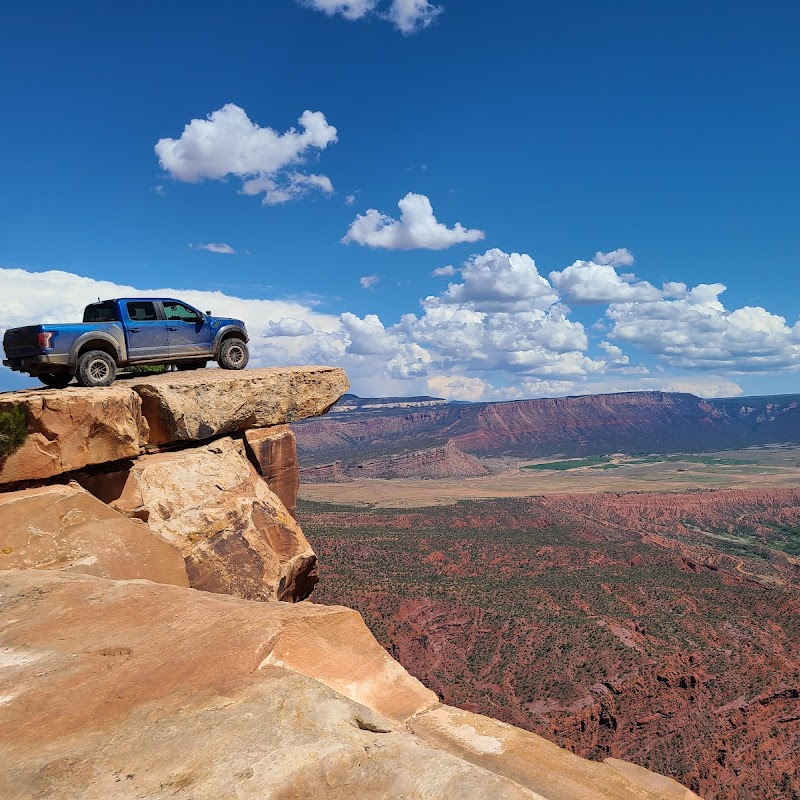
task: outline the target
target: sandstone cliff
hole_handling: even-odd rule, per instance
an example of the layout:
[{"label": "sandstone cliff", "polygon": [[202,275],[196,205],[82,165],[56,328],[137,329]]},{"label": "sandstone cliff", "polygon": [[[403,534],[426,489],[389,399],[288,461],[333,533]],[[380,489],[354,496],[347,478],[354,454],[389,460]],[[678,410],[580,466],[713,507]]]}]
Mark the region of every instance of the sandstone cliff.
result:
[{"label": "sandstone cliff", "polygon": [[620,761],[588,762],[532,734],[492,719],[446,706],[386,653],[352,609],[293,602],[307,597],[317,579],[316,556],[290,511],[296,501],[297,473],[294,438],[286,423],[325,412],[348,386],[343,371],[317,367],[228,373],[209,371],[122,382],[112,388],[10,393],[2,397],[2,407],[23,409],[28,434],[0,464],[0,741],[3,754],[0,796],[10,799],[125,798],[339,798],[378,797],[561,800],[687,800],[697,797],[673,780]]},{"label": "sandstone cliff", "polygon": [[477,455],[512,455],[529,458],[557,455],[587,455],[620,452],[691,452],[739,447],[767,442],[800,442],[800,396],[705,400],[688,394],[657,392],[633,392],[617,394],[529,400],[496,403],[450,404],[418,410],[390,409],[383,413],[351,411],[297,425],[298,446],[306,464],[371,459],[389,452],[394,453],[453,442],[461,451]]}]

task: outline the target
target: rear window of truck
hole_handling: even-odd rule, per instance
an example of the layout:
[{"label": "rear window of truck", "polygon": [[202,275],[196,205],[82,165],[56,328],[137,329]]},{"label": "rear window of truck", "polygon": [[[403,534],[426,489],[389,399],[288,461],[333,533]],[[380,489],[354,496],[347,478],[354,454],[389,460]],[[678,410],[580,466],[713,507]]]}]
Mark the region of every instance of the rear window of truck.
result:
[{"label": "rear window of truck", "polygon": [[83,320],[84,323],[93,323],[112,322],[119,321],[116,308],[116,304],[112,302],[104,302],[89,305],[85,308]]}]

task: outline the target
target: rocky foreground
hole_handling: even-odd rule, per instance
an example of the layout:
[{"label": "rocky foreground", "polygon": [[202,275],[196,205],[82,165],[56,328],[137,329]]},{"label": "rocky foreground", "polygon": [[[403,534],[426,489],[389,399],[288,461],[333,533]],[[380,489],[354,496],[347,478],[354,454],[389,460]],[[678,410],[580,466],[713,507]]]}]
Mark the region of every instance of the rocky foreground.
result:
[{"label": "rocky foreground", "polygon": [[298,472],[291,421],[324,413],[348,387],[341,369],[309,368],[170,374],[102,389],[43,390],[2,395],[0,413],[21,408],[28,433],[0,458],[0,778],[2,798],[312,798],[536,798],[548,800],[687,800],[696,796],[672,780],[622,761],[589,762],[521,729],[445,705],[387,654],[352,609],[301,602],[317,582],[317,558],[294,518]]}]

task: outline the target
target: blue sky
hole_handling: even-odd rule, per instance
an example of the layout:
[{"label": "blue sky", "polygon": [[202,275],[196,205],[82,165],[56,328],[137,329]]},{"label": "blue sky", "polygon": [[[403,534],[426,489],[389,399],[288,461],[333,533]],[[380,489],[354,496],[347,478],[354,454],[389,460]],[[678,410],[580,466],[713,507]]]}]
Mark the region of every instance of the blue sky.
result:
[{"label": "blue sky", "polygon": [[[172,288],[219,313],[237,311],[251,326],[255,365],[317,361],[344,364],[359,394],[428,392],[466,399],[495,399],[645,388],[688,389],[705,395],[795,392],[800,358],[797,294],[800,227],[796,32],[800,17],[797,3],[486,2],[406,0],[265,0],[233,4],[188,2],[129,4],[13,2],[5,10],[0,37],[3,179],[0,185],[0,327],[76,315],[84,302],[124,287],[142,291]],[[409,194],[406,225],[391,226],[401,200]],[[3,369],[0,389],[22,385]],[[306,110],[315,113],[305,129],[297,122]]]}]

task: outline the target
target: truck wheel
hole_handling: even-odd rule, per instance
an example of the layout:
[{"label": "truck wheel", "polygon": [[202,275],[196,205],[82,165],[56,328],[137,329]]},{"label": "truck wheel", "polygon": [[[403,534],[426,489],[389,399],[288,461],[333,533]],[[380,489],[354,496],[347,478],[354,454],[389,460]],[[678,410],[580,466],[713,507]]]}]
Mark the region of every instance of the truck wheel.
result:
[{"label": "truck wheel", "polygon": [[224,340],[220,348],[218,362],[223,369],[238,370],[244,369],[248,362],[249,358],[249,353],[247,345],[244,341],[238,338],[231,338]]},{"label": "truck wheel", "polygon": [[96,387],[107,386],[114,381],[116,374],[116,364],[113,358],[105,351],[94,350],[85,353],[79,357],[77,364],[77,380],[80,385],[86,387]]}]

